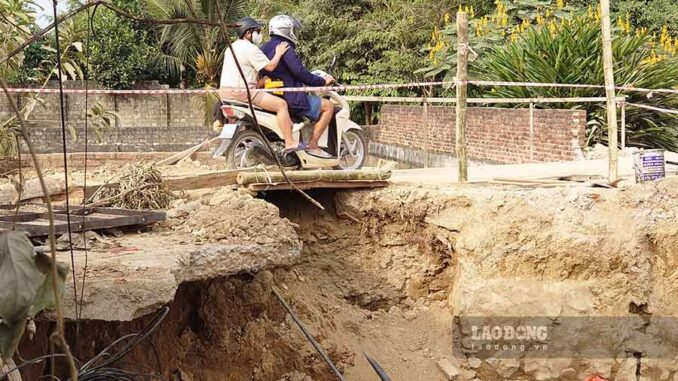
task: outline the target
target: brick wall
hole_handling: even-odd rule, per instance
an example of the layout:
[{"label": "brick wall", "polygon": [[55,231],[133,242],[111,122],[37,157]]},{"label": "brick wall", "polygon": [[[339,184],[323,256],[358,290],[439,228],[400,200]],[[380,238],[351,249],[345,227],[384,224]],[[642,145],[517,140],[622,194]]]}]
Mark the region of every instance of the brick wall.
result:
[{"label": "brick wall", "polygon": [[[538,109],[534,111],[534,130],[530,134],[529,109],[483,108],[469,108],[467,114],[467,155],[470,160],[491,163],[517,163],[574,160],[581,156],[581,148],[585,143],[586,115],[584,111],[566,110]],[[444,155],[455,155],[455,107],[442,106],[428,107],[428,124],[424,117],[424,107],[418,106],[384,105],[381,109],[379,124],[371,129],[371,144],[394,146]]]},{"label": "brick wall", "polygon": [[[204,126],[204,97],[199,95],[89,95],[89,108],[100,102],[106,110],[114,111],[121,117],[116,122],[114,127],[101,129],[101,143],[90,125],[88,132],[88,150],[94,152],[157,152],[180,151],[195,145],[215,135],[210,126]],[[39,153],[53,153],[62,151],[59,100],[58,94],[45,94],[40,96],[42,103],[37,105],[28,118],[27,123],[35,146]],[[69,152],[83,152],[85,147],[85,96],[80,94],[65,94],[66,122],[70,130],[77,131],[75,140],[67,132],[67,146]],[[0,119],[10,115],[9,105],[3,96],[0,102]],[[29,95],[17,95],[20,108],[29,102]],[[83,83],[66,82],[67,87],[83,88]],[[143,88],[158,88],[152,85]]]}]

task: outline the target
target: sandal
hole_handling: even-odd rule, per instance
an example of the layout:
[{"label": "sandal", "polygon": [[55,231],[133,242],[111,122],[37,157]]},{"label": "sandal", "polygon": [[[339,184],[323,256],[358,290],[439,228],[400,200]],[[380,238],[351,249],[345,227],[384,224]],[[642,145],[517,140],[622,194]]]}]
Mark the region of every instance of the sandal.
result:
[{"label": "sandal", "polygon": [[333,158],[333,156],[328,153],[320,148],[316,149],[311,149],[307,147],[304,151],[308,154],[315,157],[325,159]]},{"label": "sandal", "polygon": [[304,143],[300,142],[299,142],[298,146],[294,148],[288,148],[284,149],[283,154],[285,155],[299,151],[308,149],[308,145]]}]

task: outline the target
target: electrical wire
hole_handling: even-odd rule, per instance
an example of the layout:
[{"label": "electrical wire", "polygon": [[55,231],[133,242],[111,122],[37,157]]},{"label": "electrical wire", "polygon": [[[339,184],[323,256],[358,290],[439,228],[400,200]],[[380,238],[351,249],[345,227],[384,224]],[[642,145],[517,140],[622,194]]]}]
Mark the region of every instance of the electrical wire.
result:
[{"label": "electrical wire", "polygon": [[[84,145],[84,164],[83,187],[83,197],[81,207],[85,207],[87,184],[88,160],[88,129],[89,91],[88,93],[89,87],[90,53],[90,34],[92,26],[92,15],[89,8],[87,8],[87,36],[85,56],[86,62],[85,73],[86,71],[85,84],[85,102]],[[84,245],[84,253],[85,259],[82,274],[82,279],[80,293],[80,304],[78,308],[79,313],[76,320],[79,321],[82,317],[82,310],[84,303],[84,294],[88,263],[88,256],[87,239],[83,239]],[[82,217],[82,225],[85,226],[86,214],[83,210]],[[78,331],[75,336],[79,335]]]},{"label": "electrical wire", "polygon": [[[59,35],[59,27],[57,7],[57,0],[52,1],[53,8],[56,54],[57,71],[59,83],[59,92],[60,112],[62,139],[63,158],[64,168],[65,190],[67,196],[69,193],[68,168],[66,134],[66,128],[65,105],[63,87],[63,70],[61,58],[61,51]],[[74,347],[77,347],[78,335],[80,321],[79,320],[77,280],[76,275],[75,262],[72,241],[73,243],[70,214],[70,204],[68,195],[65,202],[66,206],[66,214],[71,262],[74,292],[74,302],[76,330],[75,344]]]},{"label": "electrical wire", "polygon": [[[135,372],[116,368],[114,367],[115,363],[120,361],[136,347],[147,339],[150,335],[154,333],[169,313],[169,307],[165,306],[155,315],[153,319],[142,328],[139,332],[123,336],[113,342],[91,359],[79,367],[78,376],[78,381],[97,381],[102,380],[138,381],[142,379],[163,379],[156,374]],[[62,358],[68,356],[64,354],[54,353],[29,360],[5,372],[0,374],[0,381],[10,374],[25,367],[38,364],[48,359]],[[126,341],[129,341],[116,350],[115,348]],[[159,357],[156,361],[160,362]],[[70,381],[70,378],[65,381]]]}]

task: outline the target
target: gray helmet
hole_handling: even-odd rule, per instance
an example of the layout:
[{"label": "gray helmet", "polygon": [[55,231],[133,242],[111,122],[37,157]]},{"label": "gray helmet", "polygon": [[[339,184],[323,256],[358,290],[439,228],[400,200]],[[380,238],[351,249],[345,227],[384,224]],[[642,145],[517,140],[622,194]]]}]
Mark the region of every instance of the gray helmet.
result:
[{"label": "gray helmet", "polygon": [[240,39],[247,31],[254,29],[261,29],[264,25],[258,21],[250,17],[244,17],[238,21],[237,24],[236,33]]},{"label": "gray helmet", "polygon": [[302,27],[299,21],[292,17],[287,15],[279,15],[272,18],[269,23],[269,33],[271,36],[275,35],[284,38],[288,40],[296,45],[298,42],[298,36],[302,29]]}]

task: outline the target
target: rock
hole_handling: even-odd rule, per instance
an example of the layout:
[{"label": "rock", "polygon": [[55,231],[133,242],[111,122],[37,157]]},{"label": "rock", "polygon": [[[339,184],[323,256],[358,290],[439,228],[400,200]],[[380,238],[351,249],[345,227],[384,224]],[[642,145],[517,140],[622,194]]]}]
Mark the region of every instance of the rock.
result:
[{"label": "rock", "polygon": [[515,374],[520,367],[520,360],[513,358],[503,358],[497,360],[495,367],[497,373],[504,378],[509,378]]},{"label": "rock", "polygon": [[461,375],[460,376],[461,380],[472,380],[476,378],[477,374],[475,371],[466,369],[462,369],[461,371]]},{"label": "rock", "polygon": [[385,269],[386,269],[391,265],[392,261],[392,255],[389,253],[387,252],[383,254],[379,263],[380,268]]},{"label": "rock", "polygon": [[417,313],[412,310],[408,310],[410,311],[406,311],[403,315],[406,320],[411,321],[417,318]]},{"label": "rock", "polygon": [[572,368],[568,368],[564,370],[561,373],[559,380],[562,381],[580,381],[577,377],[577,371]]},{"label": "rock", "polygon": [[617,372],[614,378],[615,381],[637,381],[636,372],[637,363],[635,358],[624,358],[621,363]]},{"label": "rock", "polygon": [[592,375],[597,375],[603,378],[608,379],[611,377],[614,360],[591,360],[587,362],[586,373]]},{"label": "rock", "polygon": [[448,359],[445,358],[438,361],[437,364],[439,368],[443,373],[449,381],[453,381],[457,379],[457,378],[461,373],[460,369],[456,366]]},{"label": "rock", "polygon": [[482,362],[480,359],[473,357],[472,357],[468,359],[468,363],[470,368],[475,369],[479,368],[482,364]]},{"label": "rock", "polygon": [[397,306],[392,306],[389,310],[389,314],[391,315],[398,316],[398,317],[403,315],[403,311]]},{"label": "rock", "polygon": [[18,193],[14,185],[10,183],[0,184],[0,205],[8,205],[15,204],[18,197]]},{"label": "rock", "polygon": [[[21,200],[23,201],[35,198],[40,198],[45,196],[38,178],[33,178],[25,181],[22,193],[21,194]],[[65,179],[63,174],[57,175],[43,176],[48,195],[60,194],[65,192]]]},{"label": "rock", "polygon": [[532,376],[537,381],[558,380],[563,372],[570,367],[572,360],[570,359],[544,359],[526,358],[524,364],[524,369],[525,373]]}]

